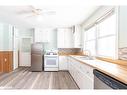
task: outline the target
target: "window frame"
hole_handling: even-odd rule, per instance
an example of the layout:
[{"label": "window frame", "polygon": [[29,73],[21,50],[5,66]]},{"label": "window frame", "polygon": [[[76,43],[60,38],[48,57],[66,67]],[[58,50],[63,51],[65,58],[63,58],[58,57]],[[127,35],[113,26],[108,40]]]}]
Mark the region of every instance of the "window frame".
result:
[{"label": "window frame", "polygon": [[[106,13],[106,14],[102,16],[98,19],[92,24],[91,25],[91,26],[85,29],[85,32],[89,30],[90,28],[95,27],[96,29],[95,34],[96,32],[96,37],[94,38],[97,38],[93,40],[95,40],[95,54],[96,52],[95,56],[100,57],[114,59],[118,59],[118,14],[117,16],[118,13],[114,7],[113,9],[112,9]],[[98,48],[99,50],[98,46],[99,47],[98,44],[99,44],[98,41],[98,40],[102,38],[103,39],[104,38],[113,37],[114,35],[115,39],[115,44],[114,42],[115,46],[115,51],[113,56],[99,55],[98,53]],[[109,17],[113,15],[115,15],[116,21],[116,26],[115,24],[116,29],[115,30],[115,34],[111,34],[99,37],[99,33],[98,28],[99,23],[103,22],[105,20]],[[85,48],[83,49],[86,49],[85,44],[86,46],[86,42],[87,42],[90,40],[87,41],[85,38],[84,42],[84,46]],[[84,37],[86,37],[85,33],[84,32]]]},{"label": "window frame", "polygon": [[[85,43],[84,48],[85,46],[84,50],[90,51],[87,49],[86,48],[86,43],[88,42],[95,41],[95,55],[91,55],[93,56],[96,56],[96,44],[97,38],[96,34],[97,36],[96,29],[96,25],[95,24],[91,25],[88,29],[87,27],[87,31],[86,29],[84,34],[85,35],[85,38],[84,45]],[[92,28],[95,27],[95,38],[93,39],[89,39],[91,40],[86,39],[87,37],[86,38],[87,34],[86,36],[85,33],[90,29]],[[91,52],[89,53],[91,54]]]}]

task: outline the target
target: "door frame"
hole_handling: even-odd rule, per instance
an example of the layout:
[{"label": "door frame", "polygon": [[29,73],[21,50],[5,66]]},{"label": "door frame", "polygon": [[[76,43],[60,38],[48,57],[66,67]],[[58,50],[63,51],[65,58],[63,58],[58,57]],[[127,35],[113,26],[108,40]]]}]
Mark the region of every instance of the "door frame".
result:
[{"label": "door frame", "polygon": [[[21,36],[19,39],[19,53],[18,51],[19,57],[19,63],[18,61],[19,65],[18,63],[19,67],[21,65],[20,62],[20,54],[21,50],[22,40],[23,38],[27,38],[31,39],[31,45],[33,42],[33,37],[29,36]],[[30,54],[31,54],[31,53],[30,52]]]}]

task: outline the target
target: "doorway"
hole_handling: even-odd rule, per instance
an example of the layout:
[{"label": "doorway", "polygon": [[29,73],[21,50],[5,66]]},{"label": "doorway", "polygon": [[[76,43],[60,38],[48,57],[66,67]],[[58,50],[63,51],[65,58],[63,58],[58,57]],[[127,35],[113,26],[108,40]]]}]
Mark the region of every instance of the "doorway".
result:
[{"label": "doorway", "polygon": [[22,37],[20,40],[19,54],[19,66],[31,66],[31,48],[32,38],[30,37]]}]

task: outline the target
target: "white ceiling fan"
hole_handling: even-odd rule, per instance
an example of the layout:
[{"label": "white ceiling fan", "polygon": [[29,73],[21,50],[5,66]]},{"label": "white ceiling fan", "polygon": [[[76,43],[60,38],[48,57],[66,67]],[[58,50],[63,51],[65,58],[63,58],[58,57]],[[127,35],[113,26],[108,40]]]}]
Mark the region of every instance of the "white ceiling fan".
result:
[{"label": "white ceiling fan", "polygon": [[42,7],[32,6],[28,6],[26,9],[19,12],[18,13],[18,14],[23,15],[27,15],[27,17],[37,17],[45,15],[55,15],[56,13],[54,10],[41,8]]}]

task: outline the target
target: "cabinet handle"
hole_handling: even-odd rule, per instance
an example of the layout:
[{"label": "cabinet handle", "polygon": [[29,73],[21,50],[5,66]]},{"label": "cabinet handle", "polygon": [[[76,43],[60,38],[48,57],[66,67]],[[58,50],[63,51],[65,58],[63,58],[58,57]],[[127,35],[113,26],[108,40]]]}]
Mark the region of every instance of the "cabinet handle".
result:
[{"label": "cabinet handle", "polygon": [[4,61],[6,62],[7,60],[5,57]]}]

